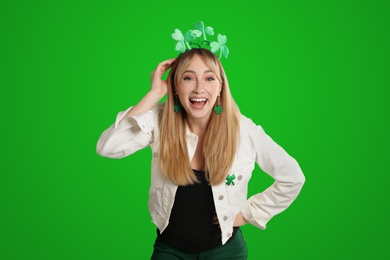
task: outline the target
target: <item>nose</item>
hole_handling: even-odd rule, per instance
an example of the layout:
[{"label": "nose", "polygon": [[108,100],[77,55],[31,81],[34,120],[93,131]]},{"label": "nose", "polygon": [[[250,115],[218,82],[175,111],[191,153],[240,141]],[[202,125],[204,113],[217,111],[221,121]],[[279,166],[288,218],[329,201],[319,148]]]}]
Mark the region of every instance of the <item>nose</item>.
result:
[{"label": "nose", "polygon": [[201,81],[196,81],[196,83],[194,87],[193,93],[198,94],[204,93],[204,89],[203,84]]}]

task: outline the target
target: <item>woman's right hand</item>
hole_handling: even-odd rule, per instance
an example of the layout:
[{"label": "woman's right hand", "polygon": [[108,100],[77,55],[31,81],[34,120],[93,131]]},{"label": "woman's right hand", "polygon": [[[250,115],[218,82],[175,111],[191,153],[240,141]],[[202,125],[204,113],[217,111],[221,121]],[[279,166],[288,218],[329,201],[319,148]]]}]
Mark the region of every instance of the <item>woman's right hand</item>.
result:
[{"label": "woman's right hand", "polygon": [[151,89],[132,109],[128,111],[125,117],[138,115],[144,112],[151,110],[166,94],[168,89],[168,85],[167,80],[162,79],[163,74],[170,68],[175,60],[175,58],[166,60],[158,64],[156,68],[151,74]]},{"label": "woman's right hand", "polygon": [[166,60],[159,63],[155,70],[151,73],[151,91],[163,96],[167,93],[168,87],[168,85],[167,80],[163,80],[162,77],[166,71],[170,68],[175,60],[175,58],[171,58],[173,59]]}]

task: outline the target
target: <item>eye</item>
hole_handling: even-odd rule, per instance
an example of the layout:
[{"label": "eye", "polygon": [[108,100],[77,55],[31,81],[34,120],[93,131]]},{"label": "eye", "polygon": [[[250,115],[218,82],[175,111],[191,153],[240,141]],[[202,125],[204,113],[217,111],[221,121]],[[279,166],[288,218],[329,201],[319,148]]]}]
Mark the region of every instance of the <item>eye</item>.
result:
[{"label": "eye", "polygon": [[215,81],[215,78],[213,77],[209,77],[208,76],[207,81]]},{"label": "eye", "polygon": [[186,76],[182,79],[185,81],[190,81],[193,79],[191,77],[187,76]]}]

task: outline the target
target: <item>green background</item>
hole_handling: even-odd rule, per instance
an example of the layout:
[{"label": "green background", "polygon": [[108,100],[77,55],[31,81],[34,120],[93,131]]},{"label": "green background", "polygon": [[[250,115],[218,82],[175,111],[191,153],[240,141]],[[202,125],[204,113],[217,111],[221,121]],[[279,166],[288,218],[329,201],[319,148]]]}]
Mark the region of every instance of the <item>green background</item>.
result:
[{"label": "green background", "polygon": [[[114,122],[117,113],[136,103],[149,89],[151,72],[159,62],[177,55],[171,35],[175,28],[186,30],[196,21],[202,20],[217,32],[227,35],[231,55],[223,62],[234,97],[242,112],[264,128],[269,135],[299,161],[307,180],[302,192],[290,208],[270,221],[266,231],[248,225],[243,227],[249,250],[249,259],[384,259],[390,257],[387,238],[390,230],[388,225],[389,141],[388,134],[389,94],[389,4],[385,1],[254,1],[243,0],[230,3],[223,1],[60,1],[2,1],[0,5],[1,112],[2,116],[0,194],[0,259],[149,259],[156,232],[147,209],[151,153],[149,148],[120,160],[103,158],[96,154],[95,147],[101,132]],[[257,166],[250,184],[250,194],[261,192],[271,181]]]}]

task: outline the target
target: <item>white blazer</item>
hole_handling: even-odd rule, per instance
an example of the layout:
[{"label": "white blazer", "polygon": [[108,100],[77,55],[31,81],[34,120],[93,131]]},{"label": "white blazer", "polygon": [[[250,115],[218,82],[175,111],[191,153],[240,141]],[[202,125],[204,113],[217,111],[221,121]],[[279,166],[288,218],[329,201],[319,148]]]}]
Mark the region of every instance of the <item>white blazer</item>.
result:
[{"label": "white blazer", "polygon": [[[241,212],[242,216],[250,223],[264,230],[268,221],[274,216],[285,210],[297,197],[304,183],[305,178],[297,161],[267,135],[260,126],[255,124],[245,116],[241,115],[240,124],[240,137],[239,144],[234,161],[228,176],[234,176],[233,182],[225,182],[212,187],[213,196],[217,215],[221,229],[222,245],[232,236],[234,218]],[[152,160],[151,186],[149,192],[149,200],[148,205],[152,220],[161,232],[168,226],[171,210],[173,206],[177,186],[162,174],[158,158],[159,144],[159,129],[158,116],[164,108],[165,103],[160,103],[151,110],[136,116],[123,118],[131,107],[125,111],[119,112],[114,123],[100,135],[97,145],[97,153],[104,157],[115,158],[122,158],[150,145],[153,153]],[[274,179],[274,183],[264,191],[247,198],[248,184],[256,164]],[[187,128],[187,143],[189,159],[191,161],[197,146],[198,137]]]}]

